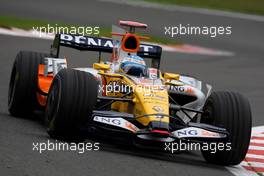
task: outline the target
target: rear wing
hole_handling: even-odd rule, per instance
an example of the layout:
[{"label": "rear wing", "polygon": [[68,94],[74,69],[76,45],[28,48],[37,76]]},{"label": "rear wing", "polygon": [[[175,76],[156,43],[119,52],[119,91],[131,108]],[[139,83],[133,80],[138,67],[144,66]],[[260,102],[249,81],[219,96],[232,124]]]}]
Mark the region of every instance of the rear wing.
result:
[{"label": "rear wing", "polygon": [[[68,47],[76,49],[83,51],[92,51],[103,52],[112,53],[113,49],[113,42],[111,38],[104,38],[88,36],[75,35],[65,34],[56,34],[55,38],[51,47],[51,55],[54,57],[58,58],[59,56],[60,46]],[[146,58],[151,58],[152,60],[152,67],[159,68],[162,50],[161,46],[142,43],[141,42],[140,47],[140,48],[137,54],[141,57]]]}]

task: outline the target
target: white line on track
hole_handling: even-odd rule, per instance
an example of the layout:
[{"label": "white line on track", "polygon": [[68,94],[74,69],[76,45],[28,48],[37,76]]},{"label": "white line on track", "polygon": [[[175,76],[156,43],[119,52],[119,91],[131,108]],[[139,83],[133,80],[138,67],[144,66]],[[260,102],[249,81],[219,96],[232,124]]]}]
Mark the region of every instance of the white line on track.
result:
[{"label": "white line on track", "polygon": [[[263,150],[264,152],[264,147],[251,145],[250,144],[249,149],[254,150]],[[263,157],[264,159],[264,156]]]},{"label": "white line on track", "polygon": [[255,143],[264,144],[264,140],[259,140],[253,139],[255,140],[251,140],[251,143]]},{"label": "white line on track", "polygon": [[251,158],[264,159],[264,156],[252,154],[248,154],[247,153],[246,158]]},{"label": "white line on track", "polygon": [[185,6],[175,5],[169,5],[156,3],[148,2],[137,0],[97,0],[99,1],[115,3],[120,4],[124,4],[133,6],[138,7],[151,8],[164,10],[171,11],[175,11],[187,13],[193,13],[206,15],[233,18],[239,19],[256,21],[260,22],[264,22],[264,16],[257,15],[253,15],[235,12],[224,11],[220,10],[216,10],[200,8],[189,7]]}]

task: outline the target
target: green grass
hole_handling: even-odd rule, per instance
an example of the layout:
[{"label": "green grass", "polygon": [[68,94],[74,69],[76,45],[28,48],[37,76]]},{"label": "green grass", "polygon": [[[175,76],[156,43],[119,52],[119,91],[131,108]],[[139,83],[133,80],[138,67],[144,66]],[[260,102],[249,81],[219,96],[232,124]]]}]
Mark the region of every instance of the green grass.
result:
[{"label": "green grass", "polygon": [[28,30],[33,28],[31,27],[38,26],[43,26],[49,23],[37,20],[27,20],[20,18],[13,17],[9,16],[0,16],[0,27],[8,28],[12,27],[21,28],[19,29],[24,29]]},{"label": "green grass", "polygon": [[145,0],[145,1],[162,3],[169,4],[174,4],[188,6],[205,8],[222,10],[239,12],[244,13],[262,15],[264,15],[264,0]]},{"label": "green grass", "polygon": [[[37,27],[47,26],[60,27],[67,27],[69,28],[74,26],[75,27],[79,27],[79,25],[73,24],[67,24],[60,22],[54,22],[46,21],[31,19],[27,19],[10,16],[0,16],[0,27],[6,28],[10,28],[13,27],[22,29],[26,30],[30,30]],[[150,38],[151,39],[146,41],[149,42],[153,42],[163,44],[182,44],[178,41],[173,39],[160,38],[162,37],[149,36]],[[111,37],[111,28],[101,28],[100,26],[100,32],[99,36],[110,37]],[[90,34],[84,33],[86,34],[84,35],[92,35]],[[87,23],[87,25],[83,27],[85,27],[89,26]]]}]

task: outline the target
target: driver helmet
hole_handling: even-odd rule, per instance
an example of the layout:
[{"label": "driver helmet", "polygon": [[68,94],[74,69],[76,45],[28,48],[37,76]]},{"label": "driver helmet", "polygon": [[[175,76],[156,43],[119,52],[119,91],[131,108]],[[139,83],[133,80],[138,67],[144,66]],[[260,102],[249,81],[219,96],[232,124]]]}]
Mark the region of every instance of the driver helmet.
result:
[{"label": "driver helmet", "polygon": [[120,71],[125,73],[129,75],[136,76],[146,76],[147,74],[147,67],[145,61],[140,57],[136,55],[129,55],[122,60],[120,64]]}]

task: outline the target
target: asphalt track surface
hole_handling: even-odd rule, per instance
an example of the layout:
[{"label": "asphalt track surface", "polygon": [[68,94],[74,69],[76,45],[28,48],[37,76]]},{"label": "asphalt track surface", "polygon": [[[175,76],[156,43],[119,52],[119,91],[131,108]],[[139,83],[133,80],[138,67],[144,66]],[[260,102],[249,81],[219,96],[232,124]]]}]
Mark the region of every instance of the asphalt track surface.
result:
[{"label": "asphalt track surface", "polygon": [[[163,36],[163,26],[168,25],[175,25],[179,23],[199,25],[232,25],[233,33],[231,37],[220,37],[213,39],[206,37],[182,37],[181,40],[188,43],[235,52],[234,56],[225,57],[217,56],[218,57],[163,52],[161,70],[177,72],[192,75],[213,85],[215,90],[231,90],[240,92],[249,98],[252,108],[254,126],[264,125],[263,113],[264,95],[264,68],[264,49],[263,38],[264,24],[259,22],[230,18],[178,12],[171,12],[163,10],[138,8],[119,4],[91,1],[58,1],[54,2],[50,0],[43,1],[29,0],[22,1],[2,0],[0,8],[0,15],[9,15],[35,18],[87,25],[87,24],[103,26],[108,26],[120,19],[138,20],[149,24],[151,34]],[[7,99],[8,83],[12,64],[16,54],[20,50],[28,50],[48,52],[51,41],[35,39],[0,35],[0,126],[0,175],[21,175],[25,176],[46,175],[144,175],[179,175],[184,176],[203,175],[207,176],[212,175],[216,176],[231,175],[224,167],[212,165],[205,162],[198,152],[189,152],[175,155],[161,154],[107,144],[102,144],[100,151],[88,151],[81,155],[76,152],[61,152],[50,151],[40,154],[36,151],[32,151],[32,142],[45,142],[49,139],[44,126],[40,120],[30,120],[17,118],[9,116],[7,109]],[[62,54],[72,58],[69,65],[76,66],[81,66],[90,64],[95,61],[96,55],[65,49]]]}]

